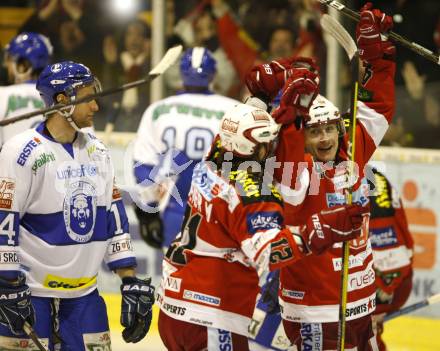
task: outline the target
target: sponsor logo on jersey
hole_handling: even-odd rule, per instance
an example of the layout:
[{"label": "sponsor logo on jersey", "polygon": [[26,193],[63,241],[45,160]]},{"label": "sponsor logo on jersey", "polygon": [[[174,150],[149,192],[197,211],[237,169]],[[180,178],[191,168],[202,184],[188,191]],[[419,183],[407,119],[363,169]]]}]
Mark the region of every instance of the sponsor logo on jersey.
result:
[{"label": "sponsor logo on jersey", "polygon": [[44,102],[40,99],[36,97],[32,96],[15,95],[11,95],[10,97],[9,95],[7,107],[6,116],[8,116],[12,113],[18,110],[30,107],[31,108],[35,109],[39,109],[44,107]]},{"label": "sponsor logo on jersey", "polygon": [[161,306],[163,310],[164,310],[170,313],[181,316],[185,315],[186,311],[186,308],[169,304],[170,303],[163,303]]},{"label": "sponsor logo on jersey", "polygon": [[218,329],[218,344],[219,342],[218,349],[221,351],[231,351],[233,350],[232,337],[231,332],[226,330]]},{"label": "sponsor logo on jersey", "polygon": [[71,239],[77,242],[83,243],[88,242],[93,234],[95,224],[97,205],[97,197],[95,188],[89,183],[85,181],[81,181],[70,184],[66,192],[63,207],[63,214],[67,232]]},{"label": "sponsor logo on jersey", "polygon": [[363,303],[357,306],[351,307],[346,309],[346,317],[352,317],[369,314],[370,312],[374,311],[376,305],[376,301],[375,298],[370,298],[368,302]]},{"label": "sponsor logo on jersey", "polygon": [[[108,247],[108,252],[109,256],[113,256],[114,255],[119,254],[122,252],[128,252],[133,251],[133,250],[130,238],[124,235],[125,238],[121,240],[113,241],[116,239],[113,239],[112,243],[111,241]],[[116,234],[116,238],[120,236],[120,234]]]},{"label": "sponsor logo on jersey", "polygon": [[302,341],[301,342],[301,350],[308,351],[322,351],[323,345],[322,337],[323,339],[322,326],[320,323],[301,323],[300,333]]},{"label": "sponsor logo on jersey", "polygon": [[254,234],[258,231],[271,230],[269,229],[281,228],[283,220],[281,214],[278,212],[270,211],[272,212],[268,212],[262,211],[264,212],[258,212],[247,214],[246,218],[248,231],[249,233]]},{"label": "sponsor logo on jersey", "polygon": [[68,290],[80,288],[83,289],[90,286],[96,284],[96,276],[92,277],[88,277],[72,278],[62,277],[49,274],[45,277],[43,284],[44,287],[60,290]]},{"label": "sponsor logo on jersey", "polygon": [[397,244],[398,242],[397,235],[392,226],[389,227],[375,228],[371,228],[370,231],[370,239],[373,249],[383,248],[392,246]]},{"label": "sponsor logo on jersey", "polygon": [[7,178],[0,178],[0,209],[11,209],[12,207],[14,197],[15,189],[15,182],[13,179]]},{"label": "sponsor logo on jersey", "polygon": [[282,291],[282,296],[285,296],[294,299],[302,300],[304,298],[305,292],[302,291],[290,290],[283,288]]},{"label": "sponsor logo on jersey", "polygon": [[28,158],[34,149],[40,145],[41,144],[41,140],[36,137],[35,137],[27,143],[22,150],[17,160],[17,163],[22,166],[24,166]]},{"label": "sponsor logo on jersey", "polygon": [[376,203],[378,207],[385,208],[390,208],[391,206],[391,202],[389,185],[386,179],[382,174],[376,173],[375,174],[374,173],[376,190],[375,195],[375,203]]},{"label": "sponsor logo on jersey", "polygon": [[19,262],[18,256],[16,252],[12,251],[0,251],[0,264],[18,264]]},{"label": "sponsor logo on jersey", "polygon": [[346,203],[346,199],[343,193],[327,193],[326,196],[327,207],[332,207],[345,204]]},{"label": "sponsor logo on jersey", "polygon": [[373,268],[372,267],[372,262],[370,262],[368,266],[365,270],[359,272],[351,273],[348,278],[349,284],[348,291],[352,291],[357,290],[370,285],[374,283],[375,281],[375,273]]},{"label": "sponsor logo on jersey", "polygon": [[189,300],[200,302],[211,305],[215,306],[219,306],[221,302],[221,299],[217,297],[192,291],[188,290],[184,290],[183,294],[183,298]]},{"label": "sponsor logo on jersey", "polygon": [[66,168],[62,169],[58,169],[56,173],[57,178],[61,180],[68,179],[76,178],[89,177],[93,177],[97,175],[98,171],[96,166],[91,164],[82,164],[78,166],[80,167],[73,167],[69,166]]},{"label": "sponsor logo on jersey", "polygon": [[230,133],[235,134],[236,134],[239,126],[239,122],[235,122],[229,119],[225,118],[222,123],[221,128],[223,130]]},{"label": "sponsor logo on jersey", "polygon": [[180,292],[181,286],[181,280],[180,278],[168,277],[163,281],[163,283],[165,290],[168,290],[176,292]]},{"label": "sponsor logo on jersey", "polygon": [[110,351],[112,350],[111,345],[111,341],[109,332],[101,332],[97,333],[84,333],[83,336],[84,343],[86,347],[85,350],[88,351]]},{"label": "sponsor logo on jersey", "polygon": [[50,153],[43,153],[36,158],[32,168],[33,173],[36,174],[38,168],[39,168],[50,162],[51,162],[55,161],[55,156],[52,152]]}]

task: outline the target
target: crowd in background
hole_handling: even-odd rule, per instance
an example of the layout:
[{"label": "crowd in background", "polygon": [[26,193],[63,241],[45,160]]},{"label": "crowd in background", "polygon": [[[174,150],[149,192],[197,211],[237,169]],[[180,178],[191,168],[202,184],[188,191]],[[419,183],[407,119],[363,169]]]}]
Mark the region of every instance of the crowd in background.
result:
[{"label": "crowd in background", "polygon": [[[269,1],[247,0],[194,0],[180,1],[166,0],[166,40],[168,48],[178,43],[188,47],[197,45],[204,46],[212,51],[217,61],[218,75],[213,83],[214,91],[240,100],[247,94],[243,82],[245,73],[256,63],[292,55],[311,56],[318,60],[322,79],[321,88],[325,94],[326,44],[319,23],[320,14],[327,10],[315,0],[275,0]],[[119,16],[110,11],[110,0],[99,1],[83,0],[42,0],[38,1],[2,1],[1,6],[33,6],[36,10],[17,31],[33,31],[48,35],[54,46],[54,62],[69,59],[87,64],[97,74],[104,88],[116,86],[144,77],[150,68],[151,46],[151,1],[139,1],[138,15],[129,17]],[[440,148],[440,70],[438,66],[404,48],[398,48],[397,97],[397,109],[393,124],[384,141],[384,145],[432,148]],[[393,16],[396,32],[438,53],[440,49],[440,3],[436,0],[411,1],[407,0],[380,0],[381,9]],[[136,132],[143,112],[149,104],[149,87],[145,86],[100,100],[100,112],[96,119],[96,130],[103,130],[109,122],[113,125],[115,131]],[[174,94],[182,88],[176,67],[165,74],[166,95]],[[347,69],[340,70],[340,88],[348,92]],[[351,8],[358,8],[366,1],[360,0],[344,1]],[[354,24],[344,20],[346,27]]]}]

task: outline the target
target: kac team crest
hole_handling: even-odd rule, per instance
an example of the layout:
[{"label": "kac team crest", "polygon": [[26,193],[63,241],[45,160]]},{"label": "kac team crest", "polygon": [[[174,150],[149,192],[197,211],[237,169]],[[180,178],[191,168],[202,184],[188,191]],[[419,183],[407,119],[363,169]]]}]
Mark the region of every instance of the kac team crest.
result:
[{"label": "kac team crest", "polygon": [[95,224],[97,208],[97,197],[95,188],[89,183],[85,181],[80,181],[70,184],[65,196],[63,212],[68,235],[74,241],[82,243],[88,242],[93,234]]}]

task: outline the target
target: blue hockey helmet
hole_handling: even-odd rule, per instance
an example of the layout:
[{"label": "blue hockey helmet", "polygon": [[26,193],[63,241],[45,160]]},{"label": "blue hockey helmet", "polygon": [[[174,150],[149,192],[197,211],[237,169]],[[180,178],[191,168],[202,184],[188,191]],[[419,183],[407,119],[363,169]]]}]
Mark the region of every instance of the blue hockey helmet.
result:
[{"label": "blue hockey helmet", "polygon": [[98,81],[91,72],[89,68],[82,64],[71,61],[62,62],[49,65],[42,71],[37,81],[36,87],[45,103],[47,107],[56,103],[56,95],[62,93],[71,98],[76,98],[76,90],[81,87],[94,84],[97,91],[100,91],[100,85]]},{"label": "blue hockey helmet", "polygon": [[211,53],[208,49],[201,47],[194,47],[186,50],[183,55],[180,62],[180,71],[184,86],[207,87],[212,80],[216,72],[216,61]]},{"label": "blue hockey helmet", "polygon": [[16,62],[22,59],[29,61],[33,70],[40,70],[49,64],[52,55],[53,49],[49,39],[45,36],[41,34],[30,32],[23,32],[14,37],[5,48],[6,54]]}]

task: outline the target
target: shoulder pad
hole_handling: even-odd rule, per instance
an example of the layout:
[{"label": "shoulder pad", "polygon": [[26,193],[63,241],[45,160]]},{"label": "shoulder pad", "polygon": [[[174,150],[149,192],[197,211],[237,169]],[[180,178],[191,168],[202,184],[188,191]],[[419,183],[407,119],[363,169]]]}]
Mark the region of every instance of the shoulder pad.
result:
[{"label": "shoulder pad", "polygon": [[281,195],[278,191],[273,184],[266,184],[262,182],[262,180],[244,170],[239,170],[235,171],[230,171],[230,180],[235,181],[235,187],[237,192],[243,203],[243,205],[247,205],[258,202],[274,202],[278,203],[283,207],[283,200]]}]

